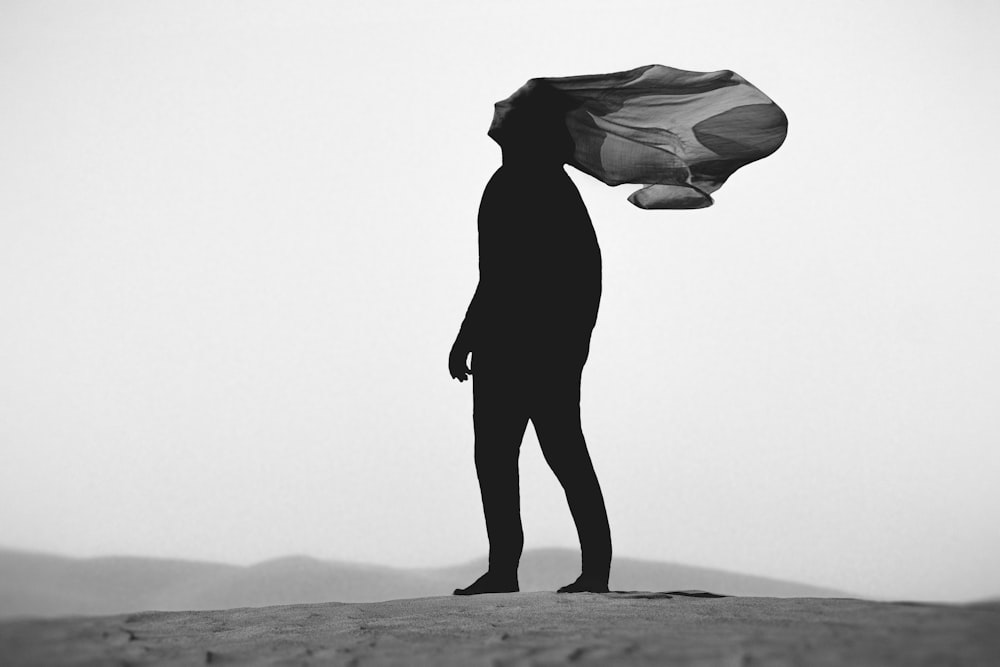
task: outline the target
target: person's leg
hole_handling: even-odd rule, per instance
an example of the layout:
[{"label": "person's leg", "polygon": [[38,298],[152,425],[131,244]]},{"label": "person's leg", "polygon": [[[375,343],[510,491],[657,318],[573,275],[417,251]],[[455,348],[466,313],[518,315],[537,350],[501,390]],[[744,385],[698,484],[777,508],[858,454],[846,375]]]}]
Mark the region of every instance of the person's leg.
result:
[{"label": "person's leg", "polygon": [[582,362],[577,365],[555,365],[549,370],[554,374],[539,391],[532,410],[531,417],[544,457],[564,489],[580,540],[582,555],[582,574],[577,581],[561,589],[560,592],[607,592],[612,554],[610,530],[602,492],[587,449],[580,418],[580,384]]},{"label": "person's leg", "polygon": [[489,570],[468,588],[454,590],[456,595],[466,595],[501,592],[514,592],[518,591],[517,570],[523,545],[523,534],[520,515],[518,458],[521,443],[528,419],[526,405],[514,382],[515,376],[500,369],[483,368],[484,364],[476,364],[473,380],[475,449],[475,461],[480,487],[489,543]]}]

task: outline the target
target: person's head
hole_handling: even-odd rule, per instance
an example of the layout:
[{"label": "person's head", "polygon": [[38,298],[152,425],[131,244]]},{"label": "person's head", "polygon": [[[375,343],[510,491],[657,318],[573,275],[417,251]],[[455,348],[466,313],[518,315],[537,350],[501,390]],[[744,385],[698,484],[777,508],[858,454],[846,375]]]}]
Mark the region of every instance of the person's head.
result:
[{"label": "person's head", "polygon": [[532,79],[511,97],[496,104],[493,122],[488,133],[503,149],[504,163],[513,162],[529,164],[563,164],[569,160],[574,150],[574,144],[565,124],[565,115],[573,106],[568,99],[543,81]]}]

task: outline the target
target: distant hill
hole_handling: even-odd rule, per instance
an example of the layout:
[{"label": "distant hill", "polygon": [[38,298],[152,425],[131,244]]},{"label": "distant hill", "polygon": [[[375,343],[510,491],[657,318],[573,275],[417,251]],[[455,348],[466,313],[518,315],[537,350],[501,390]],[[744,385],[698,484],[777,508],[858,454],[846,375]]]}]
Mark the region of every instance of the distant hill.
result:
[{"label": "distant hill", "polygon": [[[333,601],[362,602],[447,595],[456,587],[467,585],[486,569],[486,558],[459,565],[434,569],[405,569],[296,557],[281,558],[246,567],[205,562],[132,557],[107,557],[79,559],[0,549],[0,618],[111,614],[147,610],[202,610]],[[732,595],[779,597],[845,597],[842,592],[802,584],[697,567],[615,557],[610,585],[613,589],[659,591],[697,589]],[[522,559],[520,574],[521,591],[552,590],[571,581],[579,573],[579,553],[568,549],[527,550]]]}]

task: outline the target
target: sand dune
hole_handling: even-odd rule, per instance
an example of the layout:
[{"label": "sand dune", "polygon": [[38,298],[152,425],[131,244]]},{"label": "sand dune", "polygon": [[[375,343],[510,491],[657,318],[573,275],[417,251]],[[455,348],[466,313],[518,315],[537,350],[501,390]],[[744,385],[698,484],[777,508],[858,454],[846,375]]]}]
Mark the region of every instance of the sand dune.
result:
[{"label": "sand dune", "polygon": [[651,593],[557,595],[550,592],[472,597],[442,597],[355,604],[334,603],[194,612],[153,612],[93,618],[0,622],[0,659],[8,665],[160,664],[345,665],[536,665],[549,664],[636,665],[1000,665],[1000,605],[959,606],[885,603],[850,599],[728,597],[713,599]]},{"label": "sand dune", "polygon": [[[278,559],[247,567],[198,562],[124,557],[79,559],[0,550],[0,618],[75,615],[96,615],[148,610],[200,610],[333,601],[362,602],[447,595],[457,586],[467,585],[485,570],[485,559],[439,569],[400,569],[297,557]],[[704,589],[735,595],[779,597],[837,597],[844,593],[801,584],[687,566],[617,557],[613,566],[611,587],[626,590],[665,590]],[[551,591],[571,581],[579,571],[579,553],[568,549],[529,550],[523,557],[520,578],[522,591]]]}]

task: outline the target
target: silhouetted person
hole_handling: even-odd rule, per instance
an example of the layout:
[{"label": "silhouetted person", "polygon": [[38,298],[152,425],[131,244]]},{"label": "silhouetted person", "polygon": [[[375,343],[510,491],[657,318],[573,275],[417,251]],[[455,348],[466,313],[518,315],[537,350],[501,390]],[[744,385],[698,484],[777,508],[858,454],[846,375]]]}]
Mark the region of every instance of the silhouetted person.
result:
[{"label": "silhouetted person", "polygon": [[[611,540],[603,496],[587,450],[580,419],[580,382],[598,312],[601,290],[601,257],[595,231],[579,192],[562,167],[573,145],[564,127],[550,113],[564,103],[548,91],[535,91],[528,101],[508,111],[504,125],[490,131],[503,149],[503,163],[487,184],[479,210],[479,283],[448,360],[451,375],[462,382],[473,372],[475,457],[490,547],[488,571],[468,587],[454,590],[457,595],[518,591],[517,571],[523,544],[519,496],[518,454],[528,420],[533,423],[544,457],[564,489],[582,548],[582,575],[559,592],[607,591],[611,557]],[[472,371],[465,365],[471,352]]]}]

